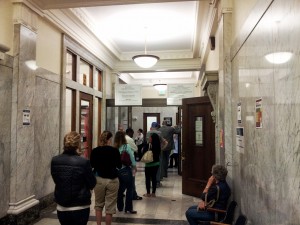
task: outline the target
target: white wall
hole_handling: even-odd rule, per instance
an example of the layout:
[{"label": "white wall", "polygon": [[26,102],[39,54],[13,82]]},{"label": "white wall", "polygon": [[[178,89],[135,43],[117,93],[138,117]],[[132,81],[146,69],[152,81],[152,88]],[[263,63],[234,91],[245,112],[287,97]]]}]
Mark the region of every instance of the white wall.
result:
[{"label": "white wall", "polygon": [[38,22],[38,33],[37,37],[36,56],[37,66],[45,69],[57,74],[61,74],[61,65],[62,57],[61,59],[62,49],[62,35],[60,31],[52,26],[47,22],[41,18]]},{"label": "white wall", "polygon": [[1,30],[0,35],[0,44],[2,44],[10,48],[10,52],[6,52],[10,55],[12,55],[13,51],[13,29],[12,18],[13,8],[11,2],[11,1],[4,0],[0,0],[0,26]]},{"label": "white wall", "polygon": [[233,22],[232,27],[232,41],[234,41],[235,40],[237,35],[242,27],[245,21],[248,17],[252,9],[258,1],[259,0],[242,0],[244,1],[238,0],[231,0],[233,1],[233,5],[232,22]]}]

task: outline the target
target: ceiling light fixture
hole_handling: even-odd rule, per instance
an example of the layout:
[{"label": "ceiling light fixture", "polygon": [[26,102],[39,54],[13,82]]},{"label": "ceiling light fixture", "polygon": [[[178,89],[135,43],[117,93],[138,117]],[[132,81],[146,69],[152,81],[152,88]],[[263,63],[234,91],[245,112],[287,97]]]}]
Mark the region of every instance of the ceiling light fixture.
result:
[{"label": "ceiling light fixture", "polygon": [[153,84],[154,88],[158,90],[159,91],[165,91],[167,88],[167,84],[154,84],[154,86]]},{"label": "ceiling light fixture", "polygon": [[265,57],[267,60],[269,62],[273,64],[281,64],[285,63],[290,60],[291,56],[292,58],[292,53],[290,52],[274,52],[276,53],[272,53],[265,55]]},{"label": "ceiling light fixture", "polygon": [[[145,53],[143,54],[137,55],[133,57],[132,58],[137,65],[142,68],[149,68],[155,65],[160,58],[158,56],[147,54],[147,32],[144,33],[146,33],[145,36]],[[145,31],[147,28],[148,27],[145,27]]]}]

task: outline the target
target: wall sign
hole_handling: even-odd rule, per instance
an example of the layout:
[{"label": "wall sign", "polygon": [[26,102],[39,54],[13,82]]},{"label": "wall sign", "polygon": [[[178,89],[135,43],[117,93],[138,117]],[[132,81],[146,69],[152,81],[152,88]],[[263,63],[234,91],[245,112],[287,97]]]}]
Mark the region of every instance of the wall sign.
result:
[{"label": "wall sign", "polygon": [[23,125],[27,125],[26,126],[30,125],[30,110],[28,109],[24,109],[23,112]]},{"label": "wall sign", "polygon": [[125,106],[142,105],[142,97],[141,90],[142,86],[140,85],[136,85],[120,84],[116,84],[115,89],[115,105],[118,106]]},{"label": "wall sign", "polygon": [[262,98],[256,100],[255,109],[256,117],[255,115],[256,121],[256,128],[262,128]]},{"label": "wall sign", "polygon": [[244,146],[245,148],[244,139],[244,128],[242,127],[237,127],[236,130],[236,150],[239,152],[244,154]]},{"label": "wall sign", "polygon": [[194,84],[181,84],[177,85],[175,84],[169,84],[167,90],[167,105],[182,105],[182,99],[185,98],[189,98],[194,97]]}]

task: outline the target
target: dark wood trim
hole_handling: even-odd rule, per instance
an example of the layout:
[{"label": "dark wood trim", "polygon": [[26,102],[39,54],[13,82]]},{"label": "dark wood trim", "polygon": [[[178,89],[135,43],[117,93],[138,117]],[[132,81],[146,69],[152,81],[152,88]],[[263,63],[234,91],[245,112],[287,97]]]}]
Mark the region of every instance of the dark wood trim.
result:
[{"label": "dark wood trim", "polygon": [[[167,107],[167,99],[163,98],[159,99],[142,99],[142,106],[140,107]],[[115,103],[115,99],[106,99],[106,106],[109,107],[116,107]],[[170,107],[174,107],[173,105]],[[120,106],[118,107],[122,107],[124,106]],[[125,104],[124,107],[126,107]],[[136,106],[131,106],[134,107]]]},{"label": "dark wood trim", "polygon": [[98,100],[98,132],[97,143],[99,143],[99,138],[102,131],[101,130],[101,123],[102,107],[102,100],[101,98],[97,98]]},{"label": "dark wood trim", "polygon": [[72,92],[71,96],[72,95],[71,115],[72,113],[71,118],[71,127],[72,131],[76,131],[76,91],[72,89],[70,89]]}]

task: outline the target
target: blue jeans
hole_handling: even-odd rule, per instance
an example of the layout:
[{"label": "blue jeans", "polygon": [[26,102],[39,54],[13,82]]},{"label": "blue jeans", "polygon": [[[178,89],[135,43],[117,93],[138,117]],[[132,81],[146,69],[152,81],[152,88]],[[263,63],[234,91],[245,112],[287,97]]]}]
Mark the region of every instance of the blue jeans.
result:
[{"label": "blue jeans", "polygon": [[186,212],[186,217],[190,225],[198,225],[198,222],[196,221],[214,221],[215,217],[214,218],[214,213],[203,210],[204,211],[198,211],[197,209],[197,205],[189,207],[189,208]]},{"label": "blue jeans", "polygon": [[90,208],[86,208],[86,209],[70,211],[57,211],[57,215],[60,223],[62,225],[71,225],[69,224],[76,225],[86,225],[88,221],[90,212]]},{"label": "blue jeans", "polygon": [[125,211],[129,211],[133,210],[133,206],[132,202],[133,198],[133,180],[132,169],[129,167],[125,167],[121,169],[120,169],[118,174],[119,180],[119,186],[117,202],[117,207],[119,211],[123,211],[124,207],[124,203],[123,196],[124,191],[126,190],[125,209]]}]

